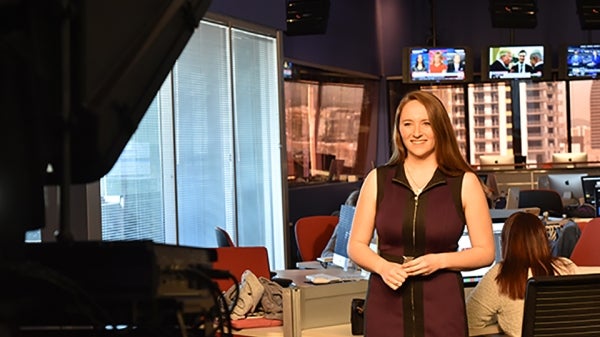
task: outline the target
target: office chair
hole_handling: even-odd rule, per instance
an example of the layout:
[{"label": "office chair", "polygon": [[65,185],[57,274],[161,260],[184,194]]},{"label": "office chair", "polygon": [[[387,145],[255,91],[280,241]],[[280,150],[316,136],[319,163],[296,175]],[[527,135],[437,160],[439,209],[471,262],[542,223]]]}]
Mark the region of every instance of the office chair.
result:
[{"label": "office chair", "polygon": [[332,215],[318,215],[316,216],[308,216],[298,219],[295,224],[295,237],[301,260],[304,261],[313,261],[320,256],[322,252],[333,233],[340,217]]},{"label": "office chair", "polygon": [[561,195],[556,191],[548,189],[530,189],[528,190],[521,190],[519,193],[518,207],[520,208],[539,207],[541,215],[542,214],[547,211],[550,217],[561,217],[564,213],[564,209]]},{"label": "office chair", "polygon": [[579,266],[600,266],[600,245],[598,241],[600,237],[600,218],[593,218],[584,227],[579,238],[576,243],[570,256],[570,259]]},{"label": "office chair", "polygon": [[558,336],[600,336],[600,274],[580,274],[578,275],[546,276],[535,277],[528,279],[524,304],[524,312],[522,330],[522,337]]},{"label": "office chair", "polygon": [[217,242],[218,247],[234,247],[236,246],[228,232],[224,229],[220,227],[216,226],[218,227],[215,227],[215,231]]},{"label": "office chair", "polygon": [[[270,280],[271,274],[268,253],[266,247],[260,246],[251,247],[246,245],[245,247],[222,247],[216,248],[217,257],[216,261],[212,264],[213,269],[229,271],[239,282],[244,271],[249,270],[258,277],[264,277]],[[227,291],[234,283],[232,279],[215,279],[221,291]]]}]

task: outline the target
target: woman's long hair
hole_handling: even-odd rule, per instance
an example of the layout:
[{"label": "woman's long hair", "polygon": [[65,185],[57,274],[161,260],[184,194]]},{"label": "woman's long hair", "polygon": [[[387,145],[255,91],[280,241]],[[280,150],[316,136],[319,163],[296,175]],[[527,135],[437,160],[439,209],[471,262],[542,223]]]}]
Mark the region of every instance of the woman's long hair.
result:
[{"label": "woman's long hair", "polygon": [[534,214],[522,212],[517,212],[508,217],[503,227],[501,235],[502,245],[501,243],[503,260],[496,279],[500,289],[500,293],[507,295],[512,299],[523,299],[525,295],[526,285],[529,270],[531,270],[533,276],[557,275],[559,273],[554,269],[561,261],[552,255],[545,227],[541,220]]},{"label": "woman's long hair", "polygon": [[432,127],[435,138],[435,152],[438,166],[443,173],[453,176],[469,171],[473,172],[471,166],[466,162],[459,149],[457,139],[451,122],[446,109],[441,101],[433,94],[423,91],[412,91],[405,95],[400,102],[395,114],[393,138],[393,152],[387,164],[391,165],[403,163],[407,155],[407,151],[401,136],[399,126],[401,113],[406,104],[411,101],[417,101],[424,105],[428,114]]}]

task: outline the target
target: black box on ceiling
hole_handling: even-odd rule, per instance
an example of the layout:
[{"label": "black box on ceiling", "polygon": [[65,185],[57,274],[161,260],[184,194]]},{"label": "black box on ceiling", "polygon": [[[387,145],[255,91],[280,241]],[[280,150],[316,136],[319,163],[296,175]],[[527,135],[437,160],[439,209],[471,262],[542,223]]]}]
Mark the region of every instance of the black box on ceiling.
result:
[{"label": "black box on ceiling", "polygon": [[600,0],[577,0],[577,11],[582,29],[600,29]]},{"label": "black box on ceiling", "polygon": [[286,35],[298,35],[323,34],[326,32],[328,20],[330,4],[330,0],[287,0]]},{"label": "black box on ceiling", "polygon": [[489,8],[492,22],[492,27],[497,28],[535,28],[537,25],[537,14],[538,8],[535,0],[508,0],[503,1],[495,0],[490,0],[490,4]]}]

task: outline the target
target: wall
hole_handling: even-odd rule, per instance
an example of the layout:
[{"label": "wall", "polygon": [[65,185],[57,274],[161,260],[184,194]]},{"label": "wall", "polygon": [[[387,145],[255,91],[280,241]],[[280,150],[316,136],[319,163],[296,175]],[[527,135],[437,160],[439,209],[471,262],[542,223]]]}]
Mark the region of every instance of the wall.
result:
[{"label": "wall", "polygon": [[[299,60],[311,64],[323,65],[370,74],[379,74],[375,26],[375,7],[373,1],[357,0],[331,0],[330,12],[326,34],[295,36],[284,35],[283,43],[284,57],[294,60]],[[286,0],[262,0],[250,1],[228,0],[213,0],[208,11],[229,16],[250,22],[285,31],[286,9]]]},{"label": "wall", "polygon": [[[558,52],[561,46],[568,44],[595,42],[600,42],[600,33],[596,31],[582,30],[576,10],[575,1],[537,1],[539,10],[537,15],[538,23],[536,27],[531,29],[520,29],[492,28],[491,16],[489,12],[489,1],[475,0],[432,1],[434,7],[433,16],[436,21],[432,21],[428,6],[422,5],[426,8],[412,8],[423,21],[429,21],[427,25],[420,26],[413,22],[407,29],[413,29],[413,39],[404,38],[398,43],[404,47],[410,45],[419,45],[426,44],[432,33],[429,29],[435,24],[435,40],[437,46],[460,45],[471,47],[475,54],[475,71],[479,73],[481,62],[480,55],[483,49],[492,44],[523,44],[546,43],[551,47],[553,68],[558,68]],[[387,46],[383,55],[386,76],[401,75],[401,63],[391,61],[398,57],[398,47],[395,43],[393,35],[389,35],[383,42]],[[389,12],[382,22],[386,26],[393,20],[394,14]],[[379,5],[393,0],[378,0]],[[403,7],[413,1],[403,0]]]},{"label": "wall", "polygon": [[[292,59],[376,75],[401,76],[401,48],[412,45],[427,45],[435,41],[437,46],[461,44],[471,47],[476,52],[475,71],[480,71],[480,53],[487,45],[508,43],[525,44],[542,42],[550,45],[553,52],[552,62],[555,69],[558,65],[558,49],[564,44],[575,43],[600,42],[600,31],[581,30],[574,1],[538,1],[538,26],[532,29],[514,29],[492,28],[488,1],[478,0],[429,1],[417,0],[332,0],[327,33],[322,35],[284,37],[284,57]],[[226,0],[214,0],[208,10],[285,31],[286,0],[258,0],[252,1]],[[430,2],[435,10],[431,11]]]}]

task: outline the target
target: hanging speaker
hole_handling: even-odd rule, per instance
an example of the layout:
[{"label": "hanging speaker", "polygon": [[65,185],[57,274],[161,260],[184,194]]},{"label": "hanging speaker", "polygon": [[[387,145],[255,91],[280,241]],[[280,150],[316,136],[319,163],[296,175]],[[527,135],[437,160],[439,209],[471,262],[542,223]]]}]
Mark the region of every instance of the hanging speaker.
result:
[{"label": "hanging speaker", "polygon": [[328,20],[330,4],[330,0],[287,0],[286,35],[298,35],[323,34],[326,32]]},{"label": "hanging speaker", "polygon": [[489,8],[492,22],[492,27],[497,28],[535,28],[537,25],[537,14],[538,8],[535,0],[510,0],[506,1],[490,0]]},{"label": "hanging speaker", "polygon": [[582,29],[600,29],[600,0],[577,0],[577,11]]}]

